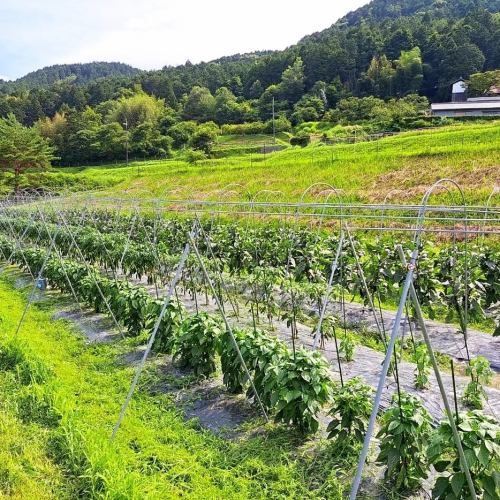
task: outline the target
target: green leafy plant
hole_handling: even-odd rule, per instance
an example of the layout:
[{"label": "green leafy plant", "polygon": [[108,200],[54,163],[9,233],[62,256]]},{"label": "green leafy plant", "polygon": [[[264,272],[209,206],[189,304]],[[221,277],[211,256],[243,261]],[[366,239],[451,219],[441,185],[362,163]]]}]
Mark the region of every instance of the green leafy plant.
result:
[{"label": "green leafy plant", "polygon": [[209,376],[215,372],[216,368],[215,356],[217,351],[218,339],[223,330],[222,324],[220,318],[206,313],[199,313],[185,319],[182,323],[174,345],[174,360],[178,362],[181,367],[193,369],[196,375]]},{"label": "green leafy plant", "polygon": [[[253,382],[255,387],[264,406],[269,409],[273,408],[276,404],[279,382],[278,378],[290,355],[290,353],[285,343],[275,336],[261,330],[255,330],[246,334],[240,347],[242,356],[248,368],[253,374]],[[253,397],[252,387],[247,388],[247,397]]]},{"label": "green leafy plant", "polygon": [[[486,500],[497,500],[500,496],[500,427],[494,418],[484,415],[478,409],[464,413],[460,413],[456,418],[459,435],[477,496]],[[457,500],[470,498],[470,493],[465,475],[462,469],[449,420],[444,420],[434,433],[430,442],[428,453],[429,460],[438,473],[442,474],[435,483],[432,494],[433,498],[439,500]]]},{"label": "green leafy plant", "polygon": [[414,358],[416,363],[415,374],[415,387],[421,390],[429,387],[430,381],[429,377],[430,373],[431,361],[427,347],[424,343],[419,343],[415,348],[414,354]]},{"label": "green leafy plant", "polygon": [[500,301],[498,301],[489,308],[488,312],[495,324],[495,329],[493,333],[493,336],[500,336]]},{"label": "green leafy plant", "polygon": [[466,368],[466,374],[470,376],[471,380],[464,390],[463,399],[464,404],[475,409],[482,409],[483,405],[483,400],[487,398],[483,385],[488,384],[491,380],[493,372],[492,371],[488,360],[482,356],[478,356],[470,361]]},{"label": "green leafy plant", "polygon": [[[152,347],[153,351],[159,353],[171,353],[175,339],[175,335],[179,328],[183,318],[186,315],[184,306],[172,298],[167,306],[163,317],[159,324],[158,330]],[[152,333],[164,305],[164,299],[154,299],[148,303],[145,312],[145,329],[150,333]]]},{"label": "green leafy plant", "polygon": [[377,437],[381,439],[380,446],[380,452],[377,458],[377,462],[386,465],[385,478],[397,492],[413,491],[419,487],[428,474],[428,467],[426,453],[426,449],[431,430],[431,424],[432,420],[429,414],[417,398],[402,391],[399,399],[398,393],[393,396],[393,405],[383,415],[381,421],[381,428]]},{"label": "green leafy plant", "polygon": [[357,377],[346,382],[343,387],[338,388],[334,390],[332,398],[333,404],[329,414],[333,418],[327,427],[328,434],[328,438],[338,440],[336,441],[348,440],[359,443],[363,441],[366,431],[367,424],[372,410],[372,406],[371,399],[373,391],[371,387],[364,384],[361,378]]},{"label": "green leafy plant", "polygon": [[298,427],[301,432],[307,433],[316,432],[319,426],[318,414],[324,405],[329,401],[333,387],[333,383],[328,375],[329,363],[316,351],[312,352],[303,348],[296,352],[295,357],[289,354],[286,362],[270,366],[264,380],[264,385],[272,380],[275,387],[271,398],[272,406],[276,408],[275,420],[279,422],[290,423]]},{"label": "green leafy plant", "polygon": [[[323,349],[325,348],[325,341],[334,338],[335,330],[336,326],[338,322],[338,318],[333,315],[325,315],[321,324],[320,339],[320,348]],[[319,324],[319,317],[312,331],[312,335],[316,336],[317,331]]]},{"label": "green leafy plant", "polygon": [[344,333],[340,335],[340,347],[339,345],[340,354],[344,359],[345,361],[349,362],[354,359],[354,352],[356,344],[356,339],[353,334],[348,332],[344,332]]},{"label": "green leafy plant", "polygon": [[[241,393],[246,386],[248,379],[236,350],[234,343],[229,331],[226,330],[220,335],[218,345],[218,350],[220,357],[223,376],[223,381],[229,391],[235,393]],[[245,340],[247,336],[247,332],[241,329],[233,328],[232,332],[237,344],[241,350],[245,351]]]}]

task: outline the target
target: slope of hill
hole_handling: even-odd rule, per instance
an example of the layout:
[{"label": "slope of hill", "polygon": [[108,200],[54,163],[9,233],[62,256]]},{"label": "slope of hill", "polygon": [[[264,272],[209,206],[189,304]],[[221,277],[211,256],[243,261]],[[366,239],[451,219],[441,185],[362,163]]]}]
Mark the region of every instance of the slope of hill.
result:
[{"label": "slope of hill", "polygon": [[[228,158],[204,160],[193,165],[181,160],[168,160],[132,162],[128,168],[123,161],[111,165],[54,169],[42,174],[42,184],[49,190],[71,189],[82,190],[107,187],[106,193],[110,195],[159,196],[181,199],[210,199],[247,200],[261,192],[260,201],[271,200],[297,201],[313,182],[325,182],[343,190],[346,200],[366,202],[383,202],[387,194],[392,202],[418,202],[427,188],[440,178],[447,177],[455,180],[463,187],[468,203],[484,204],[495,185],[500,183],[500,165],[498,155],[500,144],[500,120],[488,123],[456,125],[423,131],[412,131],[377,141],[329,146],[316,144],[303,148],[291,148],[272,154],[246,154]],[[31,187],[29,175],[24,179],[25,187]],[[314,198],[319,192],[312,192],[310,200]]]},{"label": "slope of hill", "polygon": [[76,84],[82,85],[100,78],[119,76],[129,77],[139,74],[141,70],[120,62],[92,62],[81,64],[66,64],[49,66],[30,73],[16,80],[16,83],[32,88],[50,85],[61,80],[69,79],[73,79]]},{"label": "slope of hill", "polygon": [[379,22],[388,19],[392,19],[405,16],[411,16],[417,14],[428,14],[435,18],[445,18],[452,19],[465,17],[471,10],[478,9],[484,9],[494,13],[500,10],[500,0],[374,0],[368,4],[346,15],[339,23],[347,22],[350,25],[358,24],[363,21]]}]

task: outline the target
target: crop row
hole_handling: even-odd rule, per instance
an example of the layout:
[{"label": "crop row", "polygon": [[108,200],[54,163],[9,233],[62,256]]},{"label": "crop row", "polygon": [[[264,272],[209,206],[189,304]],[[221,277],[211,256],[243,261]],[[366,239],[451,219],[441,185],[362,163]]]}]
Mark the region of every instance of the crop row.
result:
[{"label": "crop row", "polygon": [[[201,253],[207,257],[207,264],[252,283],[257,295],[262,296],[265,289],[277,285],[285,288],[292,283],[300,284],[302,294],[318,305],[324,296],[332,259],[338,242],[338,237],[300,228],[284,227],[246,227],[233,223],[210,224],[205,222],[203,235],[198,242]],[[132,220],[124,216],[112,218],[106,213],[98,211],[88,216],[96,227],[62,226],[29,221],[24,217],[13,218],[10,225],[19,233],[24,232],[27,237],[47,244],[54,234],[58,248],[76,255],[75,242],[85,258],[113,272],[121,271],[131,276],[147,276],[150,283],[162,282],[175,265],[190,228],[190,221],[162,219],[155,225],[147,217],[121,232]],[[475,244],[463,245],[438,245],[428,242],[421,248],[414,284],[419,300],[431,318],[445,310],[448,320],[459,320],[464,331],[466,320],[484,321],[488,309],[495,311],[494,305],[500,301],[500,250]],[[369,293],[381,303],[396,302],[405,273],[396,250],[394,237],[381,237],[377,239],[359,236],[354,242]],[[355,259],[348,242],[344,242],[341,260],[335,279],[350,294],[368,300]],[[68,213],[69,222],[76,222],[76,214]],[[464,317],[466,291],[468,318]],[[495,333],[500,334],[499,323]]]},{"label": "crop row", "polygon": [[[276,421],[294,425],[304,432],[314,432],[318,427],[318,414],[326,404],[331,404],[329,438],[344,442],[355,449],[363,438],[371,408],[371,389],[355,378],[341,387],[333,383],[328,374],[328,364],[320,354],[302,349],[292,353],[282,341],[260,330],[235,329],[233,333],[254,385],[266,410],[273,413]],[[403,393],[382,416],[380,433],[381,449],[377,462],[387,465],[386,479],[396,490],[403,491],[418,488],[432,463],[442,475],[437,479],[434,490],[437,498],[459,498],[468,491],[454,447],[449,426],[445,421],[433,432],[430,425],[431,418],[416,398]],[[47,256],[47,250],[31,247],[20,249],[11,241],[1,238],[0,249],[21,267],[37,272],[47,258],[44,275],[51,286],[67,293],[74,291],[80,299],[97,311],[103,311],[102,294],[131,336],[150,332],[160,312],[162,301],[154,298],[142,287],[130,284],[125,280],[111,279],[100,275],[98,268],[54,256]],[[218,317],[203,313],[187,316],[179,302],[171,301],[159,329],[154,348],[157,352],[171,353],[180,365],[194,370],[196,374],[209,376],[216,370],[216,357],[219,357],[225,385],[232,393],[244,392],[253,397],[250,385],[231,338]],[[494,420],[477,412],[457,416],[476,490],[482,492],[485,498],[496,498],[498,491],[498,466],[500,462],[500,430]]]}]

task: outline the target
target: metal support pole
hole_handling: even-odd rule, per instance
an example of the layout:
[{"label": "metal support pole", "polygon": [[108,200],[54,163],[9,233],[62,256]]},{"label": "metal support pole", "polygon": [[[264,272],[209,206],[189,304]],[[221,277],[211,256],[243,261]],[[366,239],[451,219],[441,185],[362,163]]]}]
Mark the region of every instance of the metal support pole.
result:
[{"label": "metal support pole", "polygon": [[[180,278],[190,251],[190,243],[187,242],[178,264],[175,275],[171,283],[167,294],[165,297],[162,308],[155,324],[143,355],[137,369],[133,380],[124,403],[123,404],[117,421],[114,427],[111,437],[112,442],[115,438],[120,427],[137,385],[141,374],[151,350],[158,330],[163,319],[177,284]],[[190,240],[192,240],[192,233],[196,230],[193,228],[189,236]]]},{"label": "metal support pole", "polygon": [[204,274],[208,284],[213,293],[214,299],[219,310],[237,353],[237,354],[251,386],[256,399],[266,421],[269,422],[269,419],[249,372],[248,368],[244,360],[232,330],[218,296],[212,281],[202,260],[192,234],[189,235],[189,236],[192,247]]},{"label": "metal support pole", "polygon": [[[443,401],[448,419],[452,429],[453,435],[459,456],[461,465],[466,478],[472,499],[477,499],[474,486],[466,458],[463,449],[455,420],[452,413],[444,386],[442,380],[437,361],[434,354],[423,315],[420,305],[413,283],[411,283],[409,293],[414,306],[417,319],[425,341]],[[401,245],[396,246],[402,264],[406,267],[406,260],[403,249]]]},{"label": "metal support pole", "polygon": [[318,345],[318,342],[321,336],[321,330],[329,299],[331,292],[333,281],[334,275],[338,266],[339,257],[341,253],[344,240],[344,233],[345,232],[341,231],[336,253],[335,257],[332,263],[330,276],[328,281],[327,290],[324,298],[316,332],[313,343],[313,349],[316,349]]},{"label": "metal support pole", "polygon": [[358,463],[355,477],[353,481],[350,493],[350,500],[355,500],[362,478],[362,474],[368,453],[371,439],[374,431],[376,419],[378,412],[391,358],[399,331],[403,311],[408,295],[409,290],[413,277],[415,265],[418,255],[418,246],[416,246],[413,252],[401,295],[398,309],[396,315],[382,368],[370,418]]}]

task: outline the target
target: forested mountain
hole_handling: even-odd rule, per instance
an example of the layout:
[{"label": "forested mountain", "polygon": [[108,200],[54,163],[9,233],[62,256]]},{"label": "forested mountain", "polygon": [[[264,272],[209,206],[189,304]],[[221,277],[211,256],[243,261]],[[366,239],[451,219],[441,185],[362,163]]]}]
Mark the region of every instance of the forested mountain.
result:
[{"label": "forested mountain", "polygon": [[93,63],[75,64],[66,64],[49,66],[30,73],[18,79],[15,83],[31,88],[38,87],[47,86],[62,80],[69,79],[79,86],[101,78],[121,76],[131,76],[139,74],[140,70],[126,64],[118,62],[91,62]]},{"label": "forested mountain", "polygon": [[345,22],[352,26],[363,21],[377,22],[406,16],[427,14],[435,19],[439,18],[454,19],[464,17],[473,9],[484,9],[494,13],[500,10],[500,0],[375,0],[347,15],[338,22],[341,24]]},{"label": "forested mountain", "polygon": [[367,5],[349,14],[325,30],[310,35],[284,50],[231,55],[214,61],[163,68],[156,71],[142,72],[118,63],[56,66],[35,72],[16,82],[0,83],[0,117],[12,114],[27,126],[35,124],[56,145],[58,154],[65,163],[122,158],[124,145],[129,143],[132,151],[143,156],[169,154],[171,148],[201,147],[208,151],[211,138],[223,126],[234,126],[249,133],[267,130],[273,103],[282,130],[307,122],[321,121],[344,124],[368,123],[372,130],[400,129],[418,121],[430,100],[450,99],[450,86],[456,79],[473,77],[473,87],[479,94],[500,81],[500,48],[500,0],[374,0]]}]

